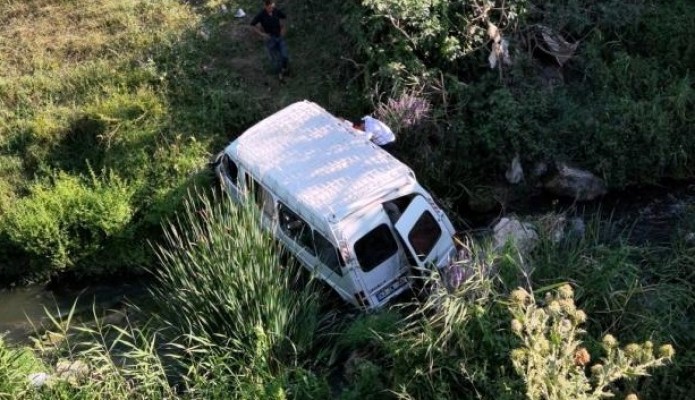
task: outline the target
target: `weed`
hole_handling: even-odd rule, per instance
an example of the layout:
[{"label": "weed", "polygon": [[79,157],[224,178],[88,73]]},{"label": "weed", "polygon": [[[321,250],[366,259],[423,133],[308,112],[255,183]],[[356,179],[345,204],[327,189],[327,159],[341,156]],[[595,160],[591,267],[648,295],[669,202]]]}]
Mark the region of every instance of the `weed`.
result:
[{"label": "weed", "polygon": [[616,339],[610,334],[605,335],[602,341],[606,356],[590,366],[590,375],[586,370],[593,358],[578,338],[585,332],[580,328],[587,318],[586,313],[575,306],[573,289],[568,285],[564,285],[554,293],[547,292],[543,307],[537,306],[536,301],[529,293],[522,289],[515,290],[510,294],[509,308],[513,316],[511,329],[521,340],[521,346],[511,351],[511,356],[516,372],[522,376],[526,385],[526,396],[529,400],[540,399],[600,399],[614,396],[610,386],[614,382],[623,378],[634,378],[647,375],[647,369],[664,365],[671,360],[674,354],[673,346],[667,344],[655,349],[651,340],[640,344],[631,343],[621,349]]}]

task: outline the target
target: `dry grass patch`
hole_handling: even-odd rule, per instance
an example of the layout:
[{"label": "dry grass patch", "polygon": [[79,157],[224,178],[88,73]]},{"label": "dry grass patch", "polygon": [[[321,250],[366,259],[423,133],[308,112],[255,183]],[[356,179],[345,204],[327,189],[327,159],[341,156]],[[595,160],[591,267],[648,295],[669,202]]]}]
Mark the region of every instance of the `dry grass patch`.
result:
[{"label": "dry grass patch", "polygon": [[87,2],[75,2],[71,5],[54,0],[9,0],[0,16],[0,50],[3,75],[16,76],[33,73],[37,70],[56,70],[73,67],[77,64],[94,59],[119,59],[126,53],[146,49],[171,34],[183,31],[197,22],[197,16],[186,6],[174,1],[164,1],[157,5],[141,0],[98,0]]}]

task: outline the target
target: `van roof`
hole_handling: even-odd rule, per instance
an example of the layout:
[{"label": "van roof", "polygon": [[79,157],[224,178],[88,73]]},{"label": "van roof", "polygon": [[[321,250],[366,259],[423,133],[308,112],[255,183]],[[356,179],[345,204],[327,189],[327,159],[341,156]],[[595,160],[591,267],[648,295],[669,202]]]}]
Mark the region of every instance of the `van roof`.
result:
[{"label": "van roof", "polygon": [[300,213],[307,212],[320,215],[332,223],[340,221],[360,208],[381,198],[394,197],[397,190],[416,185],[415,176],[411,169],[369,141],[362,132],[354,130],[348,122],[337,118],[316,104],[308,101],[302,101],[293,104],[264,119],[243,133],[228,149],[261,183],[284,198],[288,206],[293,207]]}]

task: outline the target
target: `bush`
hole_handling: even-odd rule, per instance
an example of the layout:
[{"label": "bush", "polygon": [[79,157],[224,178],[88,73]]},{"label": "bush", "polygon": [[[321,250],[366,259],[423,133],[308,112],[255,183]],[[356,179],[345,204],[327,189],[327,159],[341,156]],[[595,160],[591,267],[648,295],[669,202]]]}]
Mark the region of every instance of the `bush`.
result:
[{"label": "bush", "polygon": [[133,193],[119,177],[112,173],[102,173],[101,177],[93,174],[88,178],[73,176],[61,172],[54,174],[53,179],[35,183],[29,187],[29,195],[18,200],[14,206],[2,217],[2,230],[15,245],[47,262],[48,272],[58,271],[78,267],[83,260],[99,251],[108,239],[128,236],[127,226],[134,212],[130,202]]},{"label": "bush", "polygon": [[[351,13],[355,20],[346,29],[352,38],[358,62],[367,77],[363,90],[372,98],[377,110],[390,107],[414,91],[432,107],[420,125],[405,127],[396,120],[399,153],[435,191],[442,192],[463,181],[463,186],[499,179],[517,153],[527,168],[540,161],[566,161],[591,170],[613,187],[659,182],[663,178],[694,176],[692,126],[684,112],[695,104],[690,75],[683,58],[692,59],[692,49],[670,40],[694,29],[683,15],[692,15],[695,11],[687,2],[638,1],[629,5],[616,1],[598,3],[590,1],[548,3],[533,1],[464,2],[460,1],[426,3],[409,1],[372,0],[363,2],[367,9]],[[572,57],[562,65],[537,49],[543,45],[537,30],[542,26],[551,28],[578,46]],[[508,41],[513,64],[491,71],[486,64],[497,31]],[[465,188],[448,189],[451,198],[465,197]],[[656,29],[666,18],[670,29]]]},{"label": "bush", "polygon": [[[489,272],[495,257],[475,247],[470,259],[464,264],[470,273],[470,279],[454,292],[450,292],[441,285],[438,273],[424,279],[429,294],[424,301],[402,306],[404,314],[396,332],[388,330],[389,324],[382,325],[387,329],[375,337],[367,360],[382,367],[383,376],[379,377],[386,389],[379,394],[394,393],[394,398],[413,399],[439,399],[454,396],[464,398],[472,397],[506,399],[517,398],[521,383],[516,377],[510,375],[508,355],[512,345],[512,337],[505,327],[507,313],[502,301],[504,286],[497,278],[490,277]],[[363,362],[365,370],[357,370],[374,381],[368,363]]]},{"label": "bush", "polygon": [[[683,238],[693,228],[693,211],[686,207],[682,220],[671,225],[664,243],[635,244],[632,230],[623,227],[610,218],[596,217],[588,223],[585,237],[557,242],[548,237],[542,240],[538,250],[527,259],[533,268],[532,280],[540,285],[563,281],[574,282],[577,301],[590,317],[585,326],[590,337],[601,337],[608,330],[626,342],[640,342],[646,338],[655,341],[672,343],[679,354],[670,367],[653,371],[653,377],[642,379],[630,384],[629,388],[640,392],[647,398],[688,398],[695,388],[686,377],[688,368],[694,357],[695,336],[692,331],[691,311],[695,305],[695,282],[691,273],[695,252],[695,248],[684,243]],[[587,340],[587,349],[600,352],[600,348],[592,349],[592,342]]]}]

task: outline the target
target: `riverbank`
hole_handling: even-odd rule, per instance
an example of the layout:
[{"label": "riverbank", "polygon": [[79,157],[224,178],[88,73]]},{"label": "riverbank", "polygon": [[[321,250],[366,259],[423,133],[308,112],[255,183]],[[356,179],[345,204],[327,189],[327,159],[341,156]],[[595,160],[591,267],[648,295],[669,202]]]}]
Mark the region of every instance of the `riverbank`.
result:
[{"label": "riverbank", "polygon": [[[686,247],[675,237],[671,247],[629,244],[624,232],[605,220],[589,219],[583,232],[559,240],[539,225],[539,241],[530,253],[510,243],[496,250],[480,241],[469,241],[466,266],[476,273],[453,294],[433,284],[427,297],[408,299],[375,313],[338,313],[326,304],[323,286],[296,286],[296,266],[283,264],[270,237],[262,234],[254,206],[241,210],[225,202],[197,206],[168,231],[177,233],[158,250],[163,255],[153,296],[147,299],[148,308],[123,312],[137,317],[113,321],[85,320],[87,326],[69,317],[55,321],[33,350],[22,350],[28,360],[11,381],[17,391],[36,397],[99,395],[111,398],[331,398],[409,396],[423,399],[453,395],[522,399],[531,384],[516,365],[553,356],[579,379],[594,382],[599,366],[651,373],[651,377],[607,383],[603,389],[623,396],[634,392],[645,398],[687,399],[695,387],[687,383],[694,347],[690,328],[695,302],[692,272],[695,246]],[[539,363],[533,370],[546,375],[550,385],[562,383]],[[551,344],[547,355],[543,347],[524,347],[525,339]],[[690,203],[683,220],[695,224],[695,211]],[[35,385],[30,375],[43,371],[47,381]],[[577,353],[591,371],[575,368]],[[573,329],[553,332],[569,320]],[[20,351],[18,347],[5,347],[0,353]],[[559,319],[542,320],[535,317],[544,315]],[[554,298],[562,308],[552,308]]]},{"label": "riverbank", "polygon": [[[693,215],[695,207],[695,181],[668,181],[658,185],[614,191],[595,201],[578,203],[545,194],[536,194],[527,198],[512,200],[505,205],[503,214],[501,208],[493,213],[478,213],[467,211],[465,215],[452,215],[456,219],[462,219],[468,222],[469,230],[461,230],[461,234],[473,234],[484,241],[499,218],[513,216],[522,220],[542,220],[551,217],[578,218],[587,223],[594,221],[611,225],[613,230],[620,233],[620,239],[629,245],[649,247],[667,247],[675,242],[692,243],[695,247],[695,219]],[[12,343],[27,343],[34,330],[49,321],[48,314],[56,318],[64,317],[76,302],[76,313],[88,319],[92,318],[92,305],[100,315],[105,311],[139,301],[148,302],[147,286],[153,282],[151,276],[139,274],[127,276],[121,275],[87,280],[68,275],[60,276],[47,283],[0,289],[0,333],[5,333],[8,341]]]}]

